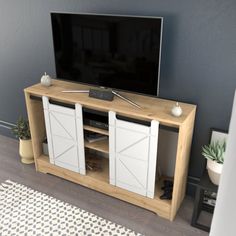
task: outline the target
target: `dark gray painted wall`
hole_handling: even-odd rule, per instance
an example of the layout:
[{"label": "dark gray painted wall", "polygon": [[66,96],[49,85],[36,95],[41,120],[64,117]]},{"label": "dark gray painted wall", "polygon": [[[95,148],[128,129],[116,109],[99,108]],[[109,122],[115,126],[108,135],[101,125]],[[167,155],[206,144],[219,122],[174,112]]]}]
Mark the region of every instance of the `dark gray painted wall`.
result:
[{"label": "dark gray painted wall", "polygon": [[[191,0],[167,0],[163,1],[157,0],[128,0],[124,1],[112,0],[52,0],[48,1],[38,0],[11,0],[9,1],[0,1],[0,119],[14,123],[20,114],[26,114],[23,93],[23,88],[34,83],[38,82],[43,72],[47,71],[50,75],[55,76],[50,20],[49,11],[89,12],[164,16],[163,49],[161,71],[161,96],[167,98],[194,103],[198,105],[192,153],[189,174],[193,176],[199,176],[205,163],[200,155],[201,145],[208,142],[209,128],[214,127],[222,129],[228,129],[234,89],[236,85],[236,0],[201,0],[197,1]],[[0,128],[0,132],[8,135],[9,133]]]}]

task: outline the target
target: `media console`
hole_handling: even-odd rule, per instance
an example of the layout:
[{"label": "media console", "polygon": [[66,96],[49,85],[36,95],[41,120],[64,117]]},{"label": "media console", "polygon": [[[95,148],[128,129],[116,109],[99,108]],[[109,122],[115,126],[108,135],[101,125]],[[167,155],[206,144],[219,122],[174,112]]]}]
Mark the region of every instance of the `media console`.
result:
[{"label": "media console", "polygon": [[[185,195],[188,167],[196,109],[195,105],[181,103],[183,113],[181,117],[173,117],[170,111],[176,102],[157,98],[128,93],[121,93],[141,106],[141,110],[115,97],[112,102],[94,99],[83,93],[62,93],[63,90],[88,90],[91,86],[57,80],[53,80],[53,86],[44,88],[40,83],[24,89],[31,132],[36,170],[40,172],[52,174],[125,201],[150,210],[167,219],[174,220],[176,214]],[[173,128],[178,131],[178,139],[175,165],[173,195],[171,200],[160,200],[162,192],[161,187],[164,176],[157,176],[156,171],[159,125]],[[96,127],[84,121],[89,111],[104,115],[107,122],[107,128]],[[106,135],[107,139],[90,143],[84,139],[84,132],[93,132]],[[87,168],[86,161],[94,154],[102,167],[99,171],[93,171]],[[44,155],[42,145],[47,134],[49,149],[49,156]]]}]

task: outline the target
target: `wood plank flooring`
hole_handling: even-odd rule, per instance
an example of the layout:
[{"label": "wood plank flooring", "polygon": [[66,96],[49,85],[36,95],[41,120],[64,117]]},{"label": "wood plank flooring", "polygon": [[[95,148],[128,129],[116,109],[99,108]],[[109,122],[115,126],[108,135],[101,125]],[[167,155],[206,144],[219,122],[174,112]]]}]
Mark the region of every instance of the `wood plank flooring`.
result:
[{"label": "wood plank flooring", "polygon": [[209,234],[190,226],[193,206],[193,200],[190,198],[186,198],[174,222],[167,221],[149,211],[130,204],[105,195],[54,176],[36,172],[33,165],[27,165],[21,164],[18,152],[18,141],[0,135],[0,182],[10,179],[57,198],[79,207],[90,212],[119,224],[123,225],[147,236],[199,236],[204,236]]}]

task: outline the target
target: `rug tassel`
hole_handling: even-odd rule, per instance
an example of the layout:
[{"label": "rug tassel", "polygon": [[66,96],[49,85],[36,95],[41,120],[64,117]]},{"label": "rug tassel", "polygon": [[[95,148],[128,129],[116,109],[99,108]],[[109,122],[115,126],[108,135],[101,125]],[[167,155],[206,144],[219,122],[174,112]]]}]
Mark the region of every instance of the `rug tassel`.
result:
[{"label": "rug tassel", "polygon": [[5,182],[13,185],[14,184],[16,184],[14,182],[10,180],[6,180]]},{"label": "rug tassel", "polygon": [[8,185],[4,183],[0,184],[5,188],[6,188],[10,185]]},{"label": "rug tassel", "polygon": [[0,184],[0,190],[1,192],[5,190],[5,188],[3,188]]},{"label": "rug tassel", "polygon": [[4,181],[6,182],[0,184],[0,191],[2,192],[9,188],[10,186],[14,184],[15,183],[9,180]]},{"label": "rug tassel", "polygon": [[3,186],[5,185],[1,184],[0,185],[0,192],[4,192],[7,188]]}]

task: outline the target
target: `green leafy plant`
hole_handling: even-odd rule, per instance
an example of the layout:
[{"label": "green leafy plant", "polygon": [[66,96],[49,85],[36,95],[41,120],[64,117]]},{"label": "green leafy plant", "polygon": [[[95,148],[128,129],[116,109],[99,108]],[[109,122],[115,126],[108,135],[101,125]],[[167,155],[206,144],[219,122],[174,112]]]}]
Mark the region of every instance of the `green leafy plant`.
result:
[{"label": "green leafy plant", "polygon": [[222,143],[218,142],[212,142],[212,143],[208,145],[204,145],[202,148],[202,155],[207,159],[209,159],[218,163],[223,164],[224,162],[224,158],[226,147],[226,141],[225,141]]},{"label": "green leafy plant", "polygon": [[12,132],[17,138],[25,140],[31,139],[30,129],[29,127],[29,123],[28,121],[23,119],[23,117],[19,117],[18,121],[17,119],[16,127],[15,125],[12,129]]}]

